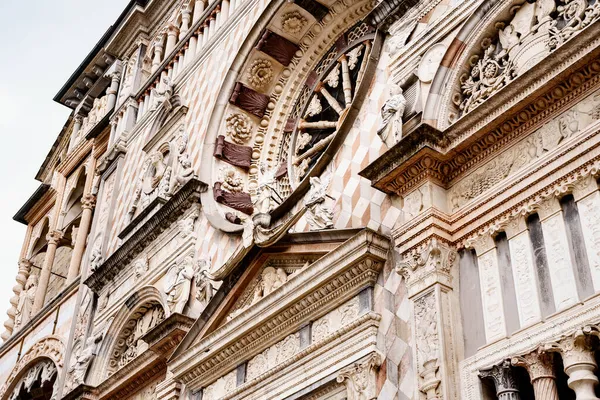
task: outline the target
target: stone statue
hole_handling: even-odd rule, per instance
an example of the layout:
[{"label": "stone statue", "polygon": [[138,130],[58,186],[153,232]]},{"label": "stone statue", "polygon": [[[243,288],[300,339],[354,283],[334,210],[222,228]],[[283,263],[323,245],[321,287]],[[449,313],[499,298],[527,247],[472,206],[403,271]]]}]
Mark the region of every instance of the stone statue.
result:
[{"label": "stone statue", "polygon": [[[208,277],[207,272],[207,268],[201,267],[199,272],[196,274],[195,279],[197,290],[196,294],[196,298],[201,304],[203,308],[206,307],[214,295],[214,288],[211,281]],[[204,260],[203,263],[207,263]]]},{"label": "stone statue", "polygon": [[171,312],[178,313],[182,313],[185,306],[189,299],[191,286],[191,282],[195,274],[192,257],[188,256],[178,265],[173,266],[168,273],[168,277],[166,289],[167,301]]},{"label": "stone statue", "polygon": [[166,101],[170,99],[173,95],[174,91],[174,85],[170,77],[165,76],[162,81],[163,85],[161,89],[160,86],[151,90],[154,96],[154,101],[152,107],[149,111],[153,111],[155,110]]},{"label": "stone statue", "polygon": [[91,272],[95,272],[98,267],[102,264],[103,260],[101,245],[101,238],[99,238],[96,243],[91,253],[89,263]]},{"label": "stone statue", "polygon": [[187,149],[188,139],[187,134],[185,134],[183,126],[180,129],[180,134],[178,140],[178,155],[177,159],[180,166],[179,172],[172,181],[169,190],[169,194],[173,194],[181,187],[191,180],[194,176],[194,172],[190,158]]},{"label": "stone statue", "polygon": [[306,218],[312,230],[328,229],[333,228],[333,210],[325,204],[327,195],[325,194],[329,183],[329,179],[322,183],[320,177],[311,177],[310,180],[311,187],[307,196],[305,203],[307,209]]},{"label": "stone statue", "polygon": [[261,298],[266,296],[279,288],[287,282],[287,274],[284,270],[280,268],[266,267],[263,271],[261,275],[261,284],[262,294]]},{"label": "stone statue", "polygon": [[154,151],[150,156],[149,163],[147,167],[147,171],[143,181],[144,191],[145,194],[151,194],[159,185],[165,174],[167,167],[164,161],[164,157],[162,153],[158,151]]},{"label": "stone statue", "polygon": [[78,354],[75,355],[75,359],[69,369],[70,385],[70,389],[82,384],[84,384],[86,375],[90,365],[96,354],[96,350],[97,344],[102,340],[103,334],[101,333],[90,337],[86,340],[85,345]]},{"label": "stone statue", "polygon": [[273,197],[275,181],[274,171],[268,171],[263,163],[260,167],[261,171],[258,184],[258,195],[257,199],[255,203],[255,210],[257,213],[268,214],[271,206],[271,202]]},{"label": "stone statue", "polygon": [[38,275],[33,275],[33,274],[28,277],[24,288],[20,294],[15,317],[15,328],[19,327],[27,323],[31,316],[31,312],[33,305],[38,284]]},{"label": "stone statue", "polygon": [[389,135],[389,129],[390,123],[393,133],[392,138],[396,144],[402,137],[402,118],[406,105],[406,100],[403,94],[403,90],[397,85],[395,84],[390,87],[390,97],[381,109],[382,121],[377,132],[381,139],[385,142]]}]

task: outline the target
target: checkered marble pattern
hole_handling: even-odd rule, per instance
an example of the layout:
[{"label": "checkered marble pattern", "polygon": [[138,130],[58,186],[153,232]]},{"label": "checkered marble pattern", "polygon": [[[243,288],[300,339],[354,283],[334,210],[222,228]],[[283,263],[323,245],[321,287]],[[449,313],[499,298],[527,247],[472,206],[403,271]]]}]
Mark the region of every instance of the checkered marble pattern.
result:
[{"label": "checkered marble pattern", "polygon": [[[389,75],[386,67],[389,61],[389,56],[385,51],[381,57],[375,77],[368,94],[354,123],[343,144],[332,163],[321,176],[325,178],[331,175],[331,183],[328,194],[335,199],[334,214],[335,229],[367,227],[385,234],[390,234],[393,227],[399,219],[401,211],[400,198],[387,195],[371,187],[370,181],[358,175],[359,172],[385,152],[387,148],[376,133],[381,120],[380,113],[381,108],[389,96]],[[304,216],[293,229],[297,231],[309,231],[309,226]]]},{"label": "checkered marble pattern", "polygon": [[[244,40],[269,1],[258,0],[226,36],[219,38],[210,52],[196,69],[192,76],[188,78],[179,94],[189,109],[184,120],[189,138],[188,148],[194,168],[199,171],[201,153],[211,114],[226,74]],[[139,177],[145,158],[142,151],[151,123],[146,131],[141,133],[130,145],[126,155],[116,209],[110,222],[111,229],[109,234],[108,255],[115,251],[120,245],[117,235],[125,228],[128,210],[131,206]],[[202,213],[201,220],[201,231],[198,236],[202,241],[199,250],[203,257],[209,257],[214,265],[222,265],[232,253],[241,238],[236,235],[230,235],[212,228]]]}]

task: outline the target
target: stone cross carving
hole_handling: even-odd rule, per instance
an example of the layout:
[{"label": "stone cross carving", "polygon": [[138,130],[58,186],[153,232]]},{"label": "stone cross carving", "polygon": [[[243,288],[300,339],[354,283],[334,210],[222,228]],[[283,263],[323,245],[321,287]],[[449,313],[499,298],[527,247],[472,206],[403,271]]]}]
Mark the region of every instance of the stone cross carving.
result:
[{"label": "stone cross carving", "polygon": [[402,117],[407,103],[402,90],[398,85],[395,84],[390,87],[390,93],[391,97],[387,100],[381,110],[382,121],[377,132],[381,139],[385,142],[389,136],[391,129],[393,144],[397,143],[402,138]]},{"label": "stone cross carving", "polygon": [[480,371],[479,375],[481,379],[489,378],[493,380],[495,385],[498,398],[498,400],[520,400],[520,395],[516,385],[516,382],[513,375],[513,371],[509,360],[502,361],[503,362],[488,369]]}]

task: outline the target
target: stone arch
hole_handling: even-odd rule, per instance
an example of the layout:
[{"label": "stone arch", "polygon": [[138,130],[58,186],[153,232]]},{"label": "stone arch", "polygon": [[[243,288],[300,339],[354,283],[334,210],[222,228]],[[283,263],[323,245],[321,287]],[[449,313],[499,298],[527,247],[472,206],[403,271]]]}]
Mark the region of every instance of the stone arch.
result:
[{"label": "stone arch", "polygon": [[8,400],[15,389],[22,384],[26,374],[30,373],[32,369],[39,365],[43,365],[45,369],[36,371],[37,374],[36,378],[45,371],[47,375],[51,372],[45,364],[51,363],[57,373],[45,377],[51,379],[59,375],[63,368],[65,347],[61,339],[58,336],[52,335],[41,339],[32,346],[24,354],[17,362],[8,376],[5,383],[0,389],[0,400]]},{"label": "stone arch", "polygon": [[50,216],[44,216],[42,220],[34,227],[30,241],[29,248],[27,254],[27,258],[31,258],[35,256],[45,246],[46,242],[46,235],[49,231],[51,223]]},{"label": "stone arch", "polygon": [[551,53],[596,21],[600,16],[590,13],[591,18],[584,17],[586,8],[594,7],[586,2],[572,3],[567,13],[564,0],[548,2],[541,0],[527,2],[519,0],[505,1],[484,0],[475,12],[469,17],[448,49],[434,78],[429,96],[424,110],[423,119],[430,124],[442,130],[475,109],[509,85],[513,81],[538,64]]},{"label": "stone arch", "polygon": [[[202,194],[203,210],[212,226],[226,232],[240,232],[243,226],[232,222],[237,219],[232,214],[238,211],[248,215],[252,214],[251,195],[255,197],[262,163],[279,177],[289,169],[280,154],[285,146],[283,136],[290,138],[293,134],[285,131],[289,121],[283,119],[290,117],[297,101],[300,109],[304,104],[303,87],[308,86],[314,71],[330,52],[337,41],[363,21],[376,2],[365,0],[357,1],[341,0],[329,3],[329,8],[318,4],[311,8],[307,2],[287,2],[279,0],[269,3],[243,43],[226,75],[209,121],[201,154],[200,179],[213,189]],[[280,218],[293,207],[309,188],[309,178],[320,174],[341,145],[349,127],[344,126],[343,122],[351,122],[357,113],[365,85],[359,85],[353,92],[355,102],[350,107],[345,102],[334,138],[323,142],[308,171],[275,208],[270,208],[273,219]],[[226,196],[220,196],[223,170],[232,168],[238,175],[231,180],[241,185],[237,190],[232,203],[239,203],[230,210],[221,204]],[[220,162],[221,156],[217,155],[219,146],[229,146],[233,149],[237,145],[242,146],[247,158],[251,152],[252,157],[236,164]],[[381,36],[373,31],[374,44],[367,58],[370,66],[378,60]],[[239,130],[244,138],[232,146],[225,140],[236,127],[230,128],[235,124],[240,125]],[[264,50],[269,42],[285,43],[278,53]],[[242,96],[248,96],[247,109],[242,106]],[[285,29],[287,17],[297,20]],[[251,75],[252,71],[259,75],[254,81]],[[365,82],[370,81],[370,74],[366,73],[367,79],[358,81]],[[338,50],[344,49],[347,43],[341,43]],[[252,112],[248,108],[262,108]],[[302,33],[291,34],[295,30]],[[250,103],[261,105],[253,107]],[[234,140],[232,135],[227,141]]]},{"label": "stone arch", "polygon": [[[129,297],[113,319],[106,333],[99,349],[97,358],[99,362],[94,363],[93,370],[88,376],[94,377],[97,380],[91,384],[98,384],[122,367],[119,363],[127,346],[131,344],[126,342],[134,332],[135,328],[148,330],[155,326],[160,321],[169,316],[170,312],[166,302],[166,298],[158,289],[153,286],[145,286]],[[146,316],[148,324],[141,326],[136,326],[136,323],[142,319],[148,312],[152,313],[154,310],[154,315]],[[135,340],[139,339],[140,331],[134,338]]]}]

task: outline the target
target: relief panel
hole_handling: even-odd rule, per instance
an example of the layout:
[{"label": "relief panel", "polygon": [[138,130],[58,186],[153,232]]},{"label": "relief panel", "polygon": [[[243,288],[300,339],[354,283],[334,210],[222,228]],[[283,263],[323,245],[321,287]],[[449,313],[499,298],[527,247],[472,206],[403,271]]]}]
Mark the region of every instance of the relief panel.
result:
[{"label": "relief panel", "polygon": [[600,289],[600,192],[597,191],[592,194],[577,202],[585,244],[595,291],[598,292]]},{"label": "relief panel", "polygon": [[488,343],[506,336],[506,330],[503,305],[502,295],[496,250],[494,249],[487,252],[478,258],[481,290],[483,305],[486,339]]},{"label": "relief panel", "polygon": [[517,302],[519,313],[520,326],[522,327],[533,324],[541,319],[541,313],[539,303],[539,295],[537,289],[538,285],[536,280],[533,261],[533,256],[528,232],[524,231],[509,240],[511,263],[514,273],[514,280],[517,299],[520,301]]}]

